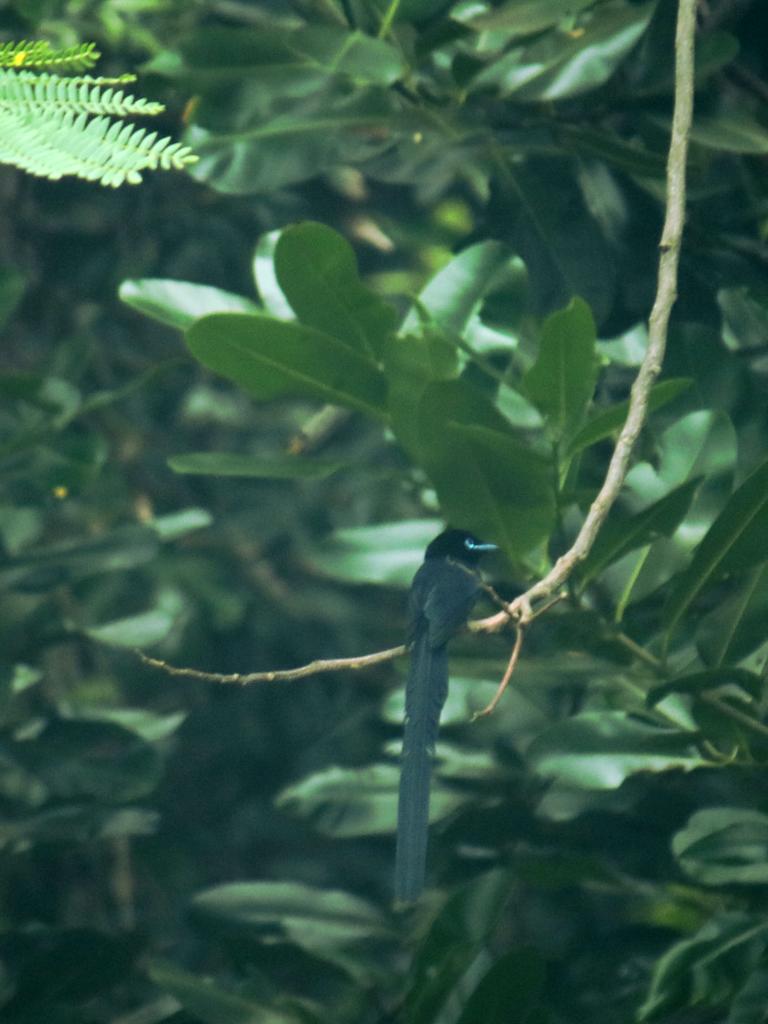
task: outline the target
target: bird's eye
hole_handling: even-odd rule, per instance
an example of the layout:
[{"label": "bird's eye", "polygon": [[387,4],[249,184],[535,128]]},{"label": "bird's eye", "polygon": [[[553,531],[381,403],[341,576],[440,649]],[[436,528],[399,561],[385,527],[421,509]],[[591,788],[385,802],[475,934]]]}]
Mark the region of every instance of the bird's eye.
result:
[{"label": "bird's eye", "polygon": [[469,550],[473,550],[478,546],[472,537],[467,537],[464,541],[464,546]]}]

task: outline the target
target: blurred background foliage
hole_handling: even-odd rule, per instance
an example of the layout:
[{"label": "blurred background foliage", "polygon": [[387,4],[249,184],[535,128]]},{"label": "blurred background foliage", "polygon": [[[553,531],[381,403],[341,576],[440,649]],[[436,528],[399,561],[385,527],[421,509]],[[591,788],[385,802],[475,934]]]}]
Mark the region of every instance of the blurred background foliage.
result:
[{"label": "blurred background foliage", "polygon": [[48,183],[2,169],[0,440],[0,1015],[9,1024],[300,1024],[332,1018],[340,1022],[764,1022],[768,996],[765,668],[768,596],[767,199],[768,10],[760,0],[700,2],[689,216],[668,357],[620,504],[562,602],[532,627],[512,686],[494,716],[470,725],[504,671],[509,636],[456,640],[434,792],[429,898],[408,914],[390,910],[402,664],[243,688],[174,677],[141,664],[131,648],[215,672],[256,671],[369,652],[402,642],[404,588],[445,514],[503,544],[488,576],[510,597],[568,546],[601,480],[646,338],[644,325],[653,295],[672,89],[674,1],[378,0],[10,0],[0,12],[3,39],[46,38],[54,47],[95,40],[104,75],[139,69],[143,94],[167,104],[161,132],[184,139],[201,157],[189,174],[150,176],[140,188],[110,192],[79,182]]}]

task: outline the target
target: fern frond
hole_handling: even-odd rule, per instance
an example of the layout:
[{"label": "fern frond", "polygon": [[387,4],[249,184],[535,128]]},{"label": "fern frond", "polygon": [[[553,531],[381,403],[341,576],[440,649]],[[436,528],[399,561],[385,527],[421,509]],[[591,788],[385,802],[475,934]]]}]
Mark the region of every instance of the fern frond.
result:
[{"label": "fern frond", "polygon": [[112,87],[116,80],[85,76],[65,78],[49,73],[18,72],[8,69],[0,71],[0,109],[7,108],[21,112],[38,110],[55,111],[69,110],[79,112],[120,116],[133,115],[157,115],[165,109],[162,104],[135,97]]},{"label": "fern frond", "polygon": [[0,46],[0,67],[11,68],[49,68],[54,67],[58,70],[76,72],[86,70],[94,66],[100,56],[94,43],[84,43],[57,50],[45,41],[25,41],[16,43],[10,42]]},{"label": "fern frond", "polygon": [[27,172],[54,180],[69,175],[113,187],[126,183],[137,184],[142,180],[142,171],[158,169],[180,169],[197,159],[188,147],[131,125],[102,116],[91,118],[84,112],[35,110],[26,113],[18,110],[0,109],[0,162],[9,163]]}]

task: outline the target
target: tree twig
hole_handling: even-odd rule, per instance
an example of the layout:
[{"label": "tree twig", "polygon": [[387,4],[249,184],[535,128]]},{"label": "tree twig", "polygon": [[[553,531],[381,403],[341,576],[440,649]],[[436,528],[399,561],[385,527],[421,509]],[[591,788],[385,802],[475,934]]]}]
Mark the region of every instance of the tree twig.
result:
[{"label": "tree twig", "polygon": [[246,685],[258,682],[290,681],[322,673],[340,670],[357,670],[394,659],[405,654],[407,649],[405,645],[400,646],[360,656],[334,659],[320,659],[292,669],[274,670],[259,672],[222,674],[173,665],[161,659],[151,657],[136,648],[135,653],[145,665],[160,669],[170,675],[226,684]]}]

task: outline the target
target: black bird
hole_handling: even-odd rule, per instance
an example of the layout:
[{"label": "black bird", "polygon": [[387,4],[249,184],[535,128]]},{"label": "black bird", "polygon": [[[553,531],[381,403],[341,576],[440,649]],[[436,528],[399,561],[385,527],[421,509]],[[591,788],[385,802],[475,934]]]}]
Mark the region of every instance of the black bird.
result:
[{"label": "black bird", "polygon": [[475,568],[484,552],[495,550],[497,545],[483,543],[469,532],[449,528],[432,541],[426,549],[424,561],[413,579],[408,600],[408,643],[410,647],[410,663],[406,685],[405,718],[398,810],[395,880],[395,901],[403,903],[416,901],[424,887],[432,755],[437,737],[440,714],[448,692],[447,641],[465,624],[482,584]]}]

